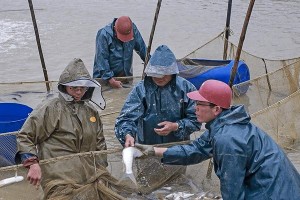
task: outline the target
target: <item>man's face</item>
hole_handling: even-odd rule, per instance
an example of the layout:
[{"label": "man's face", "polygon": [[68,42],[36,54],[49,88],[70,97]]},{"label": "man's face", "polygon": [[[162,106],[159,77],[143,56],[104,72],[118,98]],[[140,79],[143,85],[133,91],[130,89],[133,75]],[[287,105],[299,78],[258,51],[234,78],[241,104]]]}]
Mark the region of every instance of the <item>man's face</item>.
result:
[{"label": "man's face", "polygon": [[206,123],[216,118],[216,116],[223,110],[220,107],[215,105],[208,102],[198,101],[196,101],[196,116],[198,121],[202,123]]},{"label": "man's face", "polygon": [[161,87],[165,86],[167,83],[171,81],[173,75],[166,75],[161,78],[153,77],[152,76],[152,80],[156,83],[155,84]]},{"label": "man's face", "polygon": [[66,90],[69,95],[71,95],[74,99],[74,101],[80,101],[83,96],[88,89],[88,87],[80,87],[66,86]]}]

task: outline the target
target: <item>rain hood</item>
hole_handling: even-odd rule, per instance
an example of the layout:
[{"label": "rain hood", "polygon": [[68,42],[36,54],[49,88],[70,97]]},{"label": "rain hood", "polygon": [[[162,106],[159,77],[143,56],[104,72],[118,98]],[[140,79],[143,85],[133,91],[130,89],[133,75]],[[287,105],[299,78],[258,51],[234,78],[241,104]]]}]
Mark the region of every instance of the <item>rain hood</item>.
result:
[{"label": "rain hood", "polygon": [[146,67],[145,72],[147,76],[160,78],[166,75],[178,74],[179,72],[175,56],[171,50],[165,45],[161,45],[156,49],[154,53],[151,57]]},{"label": "rain hood", "polygon": [[73,97],[69,95],[66,91],[66,90],[65,86],[69,86],[88,87],[88,89],[82,98],[83,101],[91,101],[103,110],[104,108],[105,110],[106,103],[103,97],[102,93],[101,86],[96,80],[92,79],[82,60],[78,58],[76,58],[70,62],[62,73],[59,79],[58,85],[58,89],[66,101],[73,101]]}]

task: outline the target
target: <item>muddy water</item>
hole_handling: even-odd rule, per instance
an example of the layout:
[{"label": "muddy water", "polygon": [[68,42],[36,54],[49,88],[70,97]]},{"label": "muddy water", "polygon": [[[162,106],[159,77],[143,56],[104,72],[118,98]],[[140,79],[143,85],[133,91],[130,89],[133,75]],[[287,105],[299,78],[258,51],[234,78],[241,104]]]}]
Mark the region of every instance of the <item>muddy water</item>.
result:
[{"label": "muddy water", "polygon": [[[148,42],[157,1],[131,0],[125,1],[105,0],[101,1],[91,0],[82,1],[76,0],[42,0],[33,2],[44,56],[50,80],[57,80],[60,74],[68,62],[75,57],[82,58],[90,72],[92,72],[96,34],[98,29],[110,22],[115,17],[122,15],[129,15],[139,28],[147,44]],[[152,46],[152,53],[159,44],[167,44],[179,59],[214,37],[224,29],[227,5],[227,1],[214,0],[210,1],[200,0],[163,0]],[[282,59],[299,57],[300,47],[300,15],[299,11],[300,5],[298,0],[265,0],[263,1],[256,1],[248,28],[248,30],[244,44],[244,49],[255,55],[271,59]],[[43,80],[43,75],[41,67],[27,1],[19,0],[0,0],[0,82],[33,81]],[[120,146],[113,134],[114,121],[125,99],[129,89],[125,89],[121,91],[108,90],[104,93],[107,103],[107,109],[101,113],[108,145],[111,148],[119,148]],[[237,44],[249,1],[239,0],[233,2],[231,27],[233,33],[231,40]],[[16,93],[2,96],[2,101],[8,100],[26,103],[34,108],[46,95],[39,93],[25,94]],[[190,169],[189,174],[204,179],[207,167],[207,163],[203,163],[198,173]],[[143,67],[139,58],[134,56],[134,75],[140,76]],[[288,154],[300,172],[299,153]],[[216,182],[212,183],[204,182],[202,186],[218,185]],[[9,91],[9,85],[5,88]],[[25,84],[24,88],[30,87]]]},{"label": "muddy water", "polygon": [[[150,34],[157,2],[153,0],[130,0],[126,1],[106,0],[99,1],[95,0],[82,1],[78,0],[42,0],[33,2],[44,56],[50,80],[57,80],[62,70],[70,60],[76,57],[81,57],[92,72],[95,43],[95,37],[98,29],[111,22],[113,18],[122,15],[129,15],[138,27],[147,45]],[[153,41],[152,53],[159,44],[167,44],[174,52],[177,58],[181,58],[219,33],[224,30],[227,7],[227,1],[213,0],[208,1],[204,0],[163,0]],[[244,45],[244,49],[257,56],[274,59],[298,57],[300,50],[300,5],[298,0],[263,0],[255,2]],[[43,77],[32,24],[27,2],[22,0],[0,0],[0,52],[1,56],[0,63],[0,82],[10,82],[18,80],[43,80]],[[231,28],[233,32],[232,41],[238,42],[249,1],[238,0],[233,2],[231,21]],[[141,75],[142,70],[141,59],[134,57],[135,75]]]}]

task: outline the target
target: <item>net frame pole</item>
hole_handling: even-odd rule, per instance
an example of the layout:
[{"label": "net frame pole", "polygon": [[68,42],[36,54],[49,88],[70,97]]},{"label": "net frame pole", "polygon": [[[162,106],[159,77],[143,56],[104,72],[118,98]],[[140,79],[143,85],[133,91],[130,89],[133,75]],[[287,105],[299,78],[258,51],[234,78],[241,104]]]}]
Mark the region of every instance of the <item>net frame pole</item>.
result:
[{"label": "net frame pole", "polygon": [[34,10],[32,0],[28,0],[28,2],[30,10],[32,20],[34,28],[35,35],[38,48],[40,59],[44,76],[44,77],[46,84],[46,88],[48,93],[50,92],[50,88],[48,76],[47,71],[45,64],[44,58],[40,41],[40,39],[37,25]]},{"label": "net frame pole", "polygon": [[237,69],[238,64],[241,52],[243,45],[243,43],[245,39],[247,29],[251,14],[254,6],[255,0],[251,0],[249,4],[246,16],[244,22],[240,38],[238,45],[238,46],[235,59],[233,69],[232,67],[229,83],[229,85],[232,89],[233,82],[236,75]]},{"label": "net frame pole", "polygon": [[162,0],[158,0],[155,14],[152,27],[149,40],[146,54],[144,65],[142,76],[142,78],[143,80],[145,76],[145,72],[144,72],[149,60],[150,53],[153,39],[154,34],[157,21],[161,5]]},{"label": "net frame pole", "polygon": [[227,16],[225,30],[225,34],[224,47],[223,56],[223,60],[226,60],[227,58],[228,43],[228,39],[230,34],[229,35],[230,31],[230,26],[231,12],[232,4],[232,0],[228,0]]}]

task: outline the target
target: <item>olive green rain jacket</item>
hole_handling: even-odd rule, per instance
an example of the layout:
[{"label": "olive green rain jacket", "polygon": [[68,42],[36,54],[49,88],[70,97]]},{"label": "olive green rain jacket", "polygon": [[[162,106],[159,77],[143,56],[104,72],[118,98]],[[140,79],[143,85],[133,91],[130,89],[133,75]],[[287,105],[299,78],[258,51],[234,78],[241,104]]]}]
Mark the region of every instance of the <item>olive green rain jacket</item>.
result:
[{"label": "olive green rain jacket", "polygon": [[[67,99],[67,94],[63,93],[64,88],[61,84],[74,81],[83,78],[91,78],[81,59],[75,59],[68,65],[62,74],[59,81],[59,88],[60,92],[59,97],[50,100],[38,106],[30,115],[20,131],[18,135],[18,152],[16,156],[16,161],[20,161],[22,154],[32,154],[37,156],[39,160],[42,160],[84,152],[106,150],[106,145],[103,133],[103,126],[98,112],[88,100],[89,94],[85,94],[82,101],[75,103],[70,95]],[[107,166],[106,155],[102,154],[99,156],[76,156],[66,160],[58,160],[41,164],[42,174],[42,178],[41,185],[45,194],[45,198],[56,195],[60,191],[67,193],[73,189],[94,182],[100,176],[96,169],[102,168]]]}]

